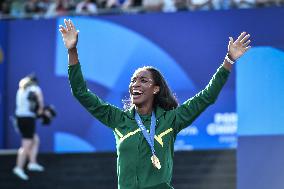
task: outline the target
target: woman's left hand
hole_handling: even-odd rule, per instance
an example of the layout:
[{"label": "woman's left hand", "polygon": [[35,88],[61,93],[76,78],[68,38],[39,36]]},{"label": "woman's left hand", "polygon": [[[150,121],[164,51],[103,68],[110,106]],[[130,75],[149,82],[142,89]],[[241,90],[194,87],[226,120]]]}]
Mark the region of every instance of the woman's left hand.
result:
[{"label": "woman's left hand", "polygon": [[247,50],[251,48],[249,45],[251,41],[249,39],[250,35],[245,32],[242,32],[235,42],[232,37],[229,37],[230,41],[229,42],[228,49],[228,53],[231,58],[235,61],[236,60],[244,54]]}]

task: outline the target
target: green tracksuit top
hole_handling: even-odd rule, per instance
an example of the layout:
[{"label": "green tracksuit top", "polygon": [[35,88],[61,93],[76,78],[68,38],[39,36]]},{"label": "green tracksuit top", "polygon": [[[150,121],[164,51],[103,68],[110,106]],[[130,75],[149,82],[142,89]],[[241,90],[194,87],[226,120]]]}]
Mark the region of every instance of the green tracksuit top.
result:
[{"label": "green tracksuit top", "polygon": [[[72,93],[85,108],[95,117],[101,122],[113,130],[116,139],[117,159],[118,189],[161,189],[172,188],[170,185],[172,176],[174,149],[174,143],[178,132],[192,123],[198,116],[202,112],[211,104],[213,104],[226,81],[230,72],[221,66],[214,75],[207,86],[195,96],[189,99],[175,109],[167,111],[159,107],[155,108],[156,120],[156,127],[154,139],[155,141],[154,146],[157,156],[161,163],[161,169],[155,168],[151,161],[151,149],[139,128],[134,117],[135,112],[134,108],[124,111],[110,104],[106,103],[88,89],[82,74],[80,63],[68,66],[68,72]],[[151,115],[140,116],[147,130],[149,131]]]}]

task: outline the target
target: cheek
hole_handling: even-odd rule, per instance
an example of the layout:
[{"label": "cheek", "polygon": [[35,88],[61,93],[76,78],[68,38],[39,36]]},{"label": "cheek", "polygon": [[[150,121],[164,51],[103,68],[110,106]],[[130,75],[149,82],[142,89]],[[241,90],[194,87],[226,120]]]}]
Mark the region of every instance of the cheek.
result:
[{"label": "cheek", "polygon": [[128,89],[130,93],[132,86],[132,84],[129,84]]},{"label": "cheek", "polygon": [[145,85],[146,88],[150,88],[154,85],[151,83],[149,83]]}]

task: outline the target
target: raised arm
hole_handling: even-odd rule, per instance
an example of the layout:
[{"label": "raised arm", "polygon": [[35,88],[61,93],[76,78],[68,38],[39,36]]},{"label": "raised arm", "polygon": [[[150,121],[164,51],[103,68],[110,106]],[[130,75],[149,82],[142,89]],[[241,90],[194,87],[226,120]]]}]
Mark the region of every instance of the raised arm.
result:
[{"label": "raised arm", "polygon": [[65,46],[68,50],[68,63],[69,61],[68,70],[68,76],[70,84],[72,91],[72,93],[76,98],[84,107],[88,111],[95,117],[104,124],[114,129],[123,121],[124,117],[124,112],[118,108],[107,103],[102,100],[88,89],[81,70],[81,67],[79,63],[78,55],[76,46],[78,41],[78,32],[75,27],[71,20],[66,21],[68,20],[64,19],[65,27],[60,25],[59,31],[61,32]]},{"label": "raised arm", "polygon": [[64,19],[65,27],[61,25],[59,27],[59,31],[61,32],[62,36],[65,46],[68,51],[68,59],[69,65],[74,65],[78,63],[79,62],[77,50],[78,35],[79,31],[77,30],[76,29],[74,25],[70,19],[68,20]]},{"label": "raised arm", "polygon": [[237,39],[235,42],[231,36],[228,47],[228,52],[225,59],[222,64],[218,69],[211,79],[208,85],[201,91],[193,97],[185,102],[180,106],[174,110],[176,115],[175,130],[177,134],[178,132],[192,123],[207,107],[215,102],[221,90],[226,82],[233,65],[235,61],[245,53],[250,47],[249,45],[250,41],[249,39],[250,35],[243,32]]},{"label": "raised arm", "polygon": [[248,45],[252,42],[249,40],[250,34],[245,33],[247,32],[242,32],[235,42],[232,37],[229,37],[228,52],[224,60],[223,64],[224,68],[225,68],[230,71],[232,68],[232,66],[236,61],[239,58],[252,47]]}]

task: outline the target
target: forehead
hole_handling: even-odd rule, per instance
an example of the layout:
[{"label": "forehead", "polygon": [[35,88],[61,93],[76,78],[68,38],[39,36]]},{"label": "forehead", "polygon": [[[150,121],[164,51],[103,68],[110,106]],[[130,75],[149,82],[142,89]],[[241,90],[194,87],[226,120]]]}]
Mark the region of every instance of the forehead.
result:
[{"label": "forehead", "polygon": [[146,70],[139,70],[135,71],[135,72],[132,77],[133,78],[148,78],[152,79],[152,75],[150,71]]}]

